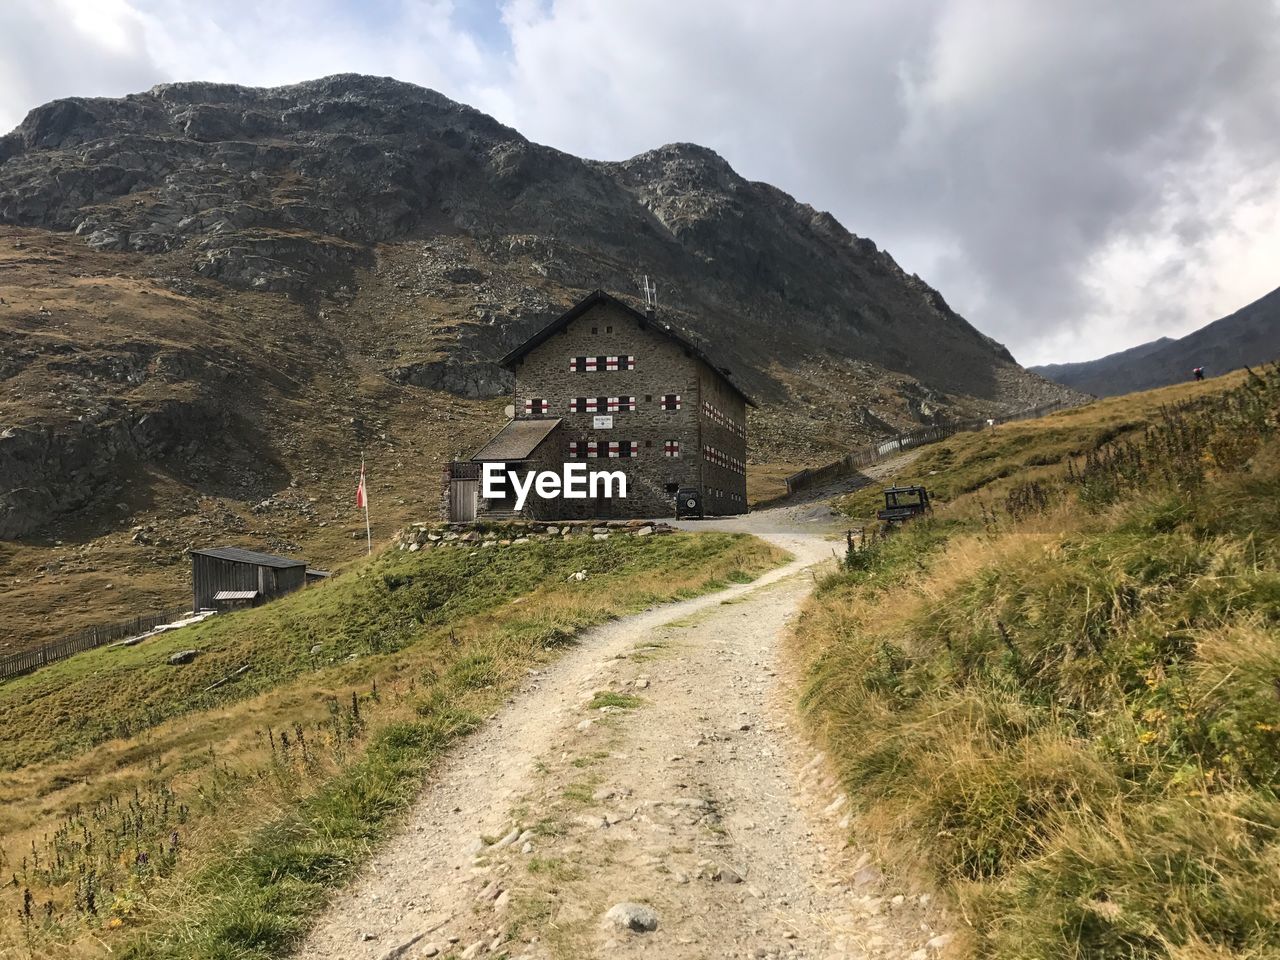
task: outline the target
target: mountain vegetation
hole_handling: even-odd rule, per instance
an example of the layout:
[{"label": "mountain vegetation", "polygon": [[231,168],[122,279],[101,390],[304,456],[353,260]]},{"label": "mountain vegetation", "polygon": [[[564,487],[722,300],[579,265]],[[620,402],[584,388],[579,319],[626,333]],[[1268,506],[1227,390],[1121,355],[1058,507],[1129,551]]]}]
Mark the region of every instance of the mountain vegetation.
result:
[{"label": "mountain vegetation", "polygon": [[[1272,367],[1213,381],[1109,400],[1031,422],[960,436],[926,450],[917,463],[944,503],[934,514],[885,539],[868,532],[811,600],[794,642],[807,674],[804,710],[830,749],[859,820],[903,873],[950,891],[970,924],[961,951],[977,957],[1187,959],[1272,957],[1280,948],[1280,888],[1275,867],[1280,851],[1280,731],[1276,708],[1280,649],[1280,369]],[[843,504],[853,517],[867,517],[875,492],[865,492]]]}]

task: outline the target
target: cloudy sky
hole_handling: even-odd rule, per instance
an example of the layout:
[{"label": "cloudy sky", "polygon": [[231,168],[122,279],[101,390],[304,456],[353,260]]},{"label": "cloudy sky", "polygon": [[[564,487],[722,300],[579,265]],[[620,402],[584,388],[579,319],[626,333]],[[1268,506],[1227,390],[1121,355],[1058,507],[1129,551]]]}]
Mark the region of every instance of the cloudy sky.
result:
[{"label": "cloudy sky", "polygon": [[886,247],[906,269],[920,273],[981,329],[1005,342],[1024,363],[1086,359],[1163,335],[1179,336],[1280,286],[1280,0],[911,0],[382,0],[0,0],[0,127],[11,128],[32,106],[60,96],[125,94],[168,80],[207,79],[270,86],[348,70],[388,75],[434,88],[483,109],[537,141],[592,158],[621,159],[666,142],[688,140],[714,147],[747,177],[770,181]]}]

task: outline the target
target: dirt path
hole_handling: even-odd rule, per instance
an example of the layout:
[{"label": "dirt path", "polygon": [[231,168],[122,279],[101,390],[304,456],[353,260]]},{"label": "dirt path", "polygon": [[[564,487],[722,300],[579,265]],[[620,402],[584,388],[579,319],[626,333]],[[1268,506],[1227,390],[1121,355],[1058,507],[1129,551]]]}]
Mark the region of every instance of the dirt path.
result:
[{"label": "dirt path", "polygon": [[[921,898],[885,888],[878,869],[845,841],[849,825],[823,761],[792,732],[795,692],[779,659],[780,639],[814,581],[814,565],[830,559],[836,544],[812,533],[778,532],[765,535],[794,554],[796,561],[752,584],[651,611],[592,631],[550,668],[535,676],[499,715],[444,762],[412,813],[406,831],[383,849],[361,880],[340,896],[299,953],[306,958],[495,957],[566,958],[647,956],[678,958],[769,957],[933,957],[944,922]],[[630,904],[621,924],[605,918],[617,904]],[[756,527],[778,521],[760,515]]]}]

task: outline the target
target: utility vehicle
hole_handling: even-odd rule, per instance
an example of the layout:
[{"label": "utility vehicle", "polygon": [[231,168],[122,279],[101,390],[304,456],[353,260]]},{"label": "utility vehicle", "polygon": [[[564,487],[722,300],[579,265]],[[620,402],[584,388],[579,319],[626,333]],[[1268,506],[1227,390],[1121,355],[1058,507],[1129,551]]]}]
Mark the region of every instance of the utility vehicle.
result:
[{"label": "utility vehicle", "polygon": [[895,486],[884,489],[885,508],[877,513],[878,519],[892,525],[899,524],[918,516],[928,513],[931,509],[928,491],[922,486]]}]

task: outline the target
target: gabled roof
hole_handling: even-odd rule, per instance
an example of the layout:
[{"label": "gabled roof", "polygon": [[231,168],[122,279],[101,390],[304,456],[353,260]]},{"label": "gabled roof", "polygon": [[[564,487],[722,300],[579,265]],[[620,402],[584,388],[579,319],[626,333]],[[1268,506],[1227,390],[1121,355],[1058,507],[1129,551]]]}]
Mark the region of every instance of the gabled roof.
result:
[{"label": "gabled roof", "polygon": [[299,566],[305,566],[305,561],[281,557],[234,547],[216,547],[218,548],[194,549],[190,550],[190,554],[197,554],[230,561],[277,568],[289,568]]},{"label": "gabled roof", "polygon": [[550,419],[522,419],[510,421],[471,458],[472,461],[517,461],[527,459],[535,449],[562,421],[558,418]]},{"label": "gabled roof", "polygon": [[631,316],[644,328],[650,328],[671,338],[725,379],[728,384],[749,406],[756,407],[755,402],[735,383],[729,370],[721,366],[708,356],[703,349],[678,330],[643,313],[616,297],[601,290],[597,289],[582,299],[560,316],[503,357],[499,362],[502,366],[513,369],[517,361],[557,333],[594,306],[608,304],[617,307]]}]

